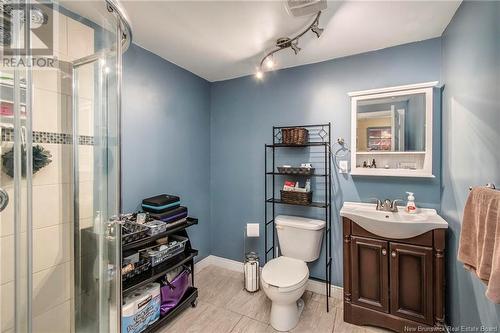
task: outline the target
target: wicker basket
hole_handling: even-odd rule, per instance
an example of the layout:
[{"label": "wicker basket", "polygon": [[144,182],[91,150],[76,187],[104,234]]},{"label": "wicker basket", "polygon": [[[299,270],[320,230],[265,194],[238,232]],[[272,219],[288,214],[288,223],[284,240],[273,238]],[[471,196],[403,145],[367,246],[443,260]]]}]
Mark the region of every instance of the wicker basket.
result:
[{"label": "wicker basket", "polygon": [[314,174],[315,168],[297,167],[277,167],[279,173],[293,175],[302,175],[306,176]]},{"label": "wicker basket", "polygon": [[291,144],[298,145],[307,144],[308,142],[308,130],[305,128],[286,128],[282,129],[282,143],[285,144]]},{"label": "wicker basket", "polygon": [[311,204],[312,200],[312,191],[308,192],[303,192],[287,191],[281,190],[281,198],[282,202],[290,204],[303,205],[307,205]]}]

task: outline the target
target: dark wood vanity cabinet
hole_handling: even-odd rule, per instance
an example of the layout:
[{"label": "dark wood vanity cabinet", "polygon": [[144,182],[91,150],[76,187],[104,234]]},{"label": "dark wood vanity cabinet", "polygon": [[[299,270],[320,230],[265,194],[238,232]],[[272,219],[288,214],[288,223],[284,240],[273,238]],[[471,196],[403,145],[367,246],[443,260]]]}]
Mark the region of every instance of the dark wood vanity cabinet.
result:
[{"label": "dark wood vanity cabinet", "polygon": [[386,257],[388,242],[379,240],[357,237],[352,237],[351,241],[352,263],[352,296],[351,301],[355,304],[376,310],[385,312],[389,312],[389,285],[388,262]]},{"label": "dark wood vanity cabinet", "polygon": [[347,218],[343,218],[344,254],[344,321],[359,325],[371,325],[383,327],[399,332],[406,332],[408,328],[431,327],[444,328],[444,229],[436,229],[410,239],[388,239],[372,234]]},{"label": "dark wood vanity cabinet", "polygon": [[432,326],[434,322],[433,315],[433,271],[432,267],[433,260],[432,255],[433,253],[432,248],[396,243],[390,243],[390,284],[391,306],[391,313],[402,317],[408,319],[424,323]]}]

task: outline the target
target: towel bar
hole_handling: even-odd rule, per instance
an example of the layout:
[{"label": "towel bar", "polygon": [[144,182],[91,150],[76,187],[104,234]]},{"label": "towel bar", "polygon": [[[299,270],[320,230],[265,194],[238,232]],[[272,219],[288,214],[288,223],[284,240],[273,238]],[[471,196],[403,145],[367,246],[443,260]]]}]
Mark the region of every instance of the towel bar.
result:
[{"label": "towel bar", "polygon": [[[494,183],[486,183],[488,184],[484,185],[485,187],[493,189],[496,189],[496,187]],[[469,191],[471,191],[473,187],[471,186],[469,186]]]}]

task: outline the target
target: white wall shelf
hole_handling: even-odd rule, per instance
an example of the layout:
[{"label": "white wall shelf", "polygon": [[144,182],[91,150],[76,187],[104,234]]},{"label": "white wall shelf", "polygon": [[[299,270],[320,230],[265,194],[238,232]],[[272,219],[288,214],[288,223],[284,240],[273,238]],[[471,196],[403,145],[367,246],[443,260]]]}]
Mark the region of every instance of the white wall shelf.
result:
[{"label": "white wall shelf", "polygon": [[374,168],[356,168],[351,171],[351,176],[375,176],[396,177],[400,177],[423,178],[435,178],[434,174],[429,174],[421,170],[403,169],[396,169]]},{"label": "white wall shelf", "polygon": [[370,151],[366,152],[356,152],[357,155],[419,155],[426,154],[426,152],[424,151],[409,151],[403,152],[391,151],[387,152],[377,151]]}]

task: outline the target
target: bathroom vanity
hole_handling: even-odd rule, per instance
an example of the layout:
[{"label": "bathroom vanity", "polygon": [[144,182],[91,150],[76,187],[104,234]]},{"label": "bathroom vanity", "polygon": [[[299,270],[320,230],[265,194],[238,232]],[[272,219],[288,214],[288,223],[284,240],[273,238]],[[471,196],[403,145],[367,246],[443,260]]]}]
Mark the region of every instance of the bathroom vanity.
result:
[{"label": "bathroom vanity", "polygon": [[344,321],[358,325],[370,325],[382,327],[403,333],[409,328],[444,327],[444,294],[445,280],[444,269],[445,231],[448,224],[432,209],[421,209],[419,214],[411,215],[404,212],[393,212],[377,211],[374,204],[345,203],[341,211],[343,228],[344,302]]}]

